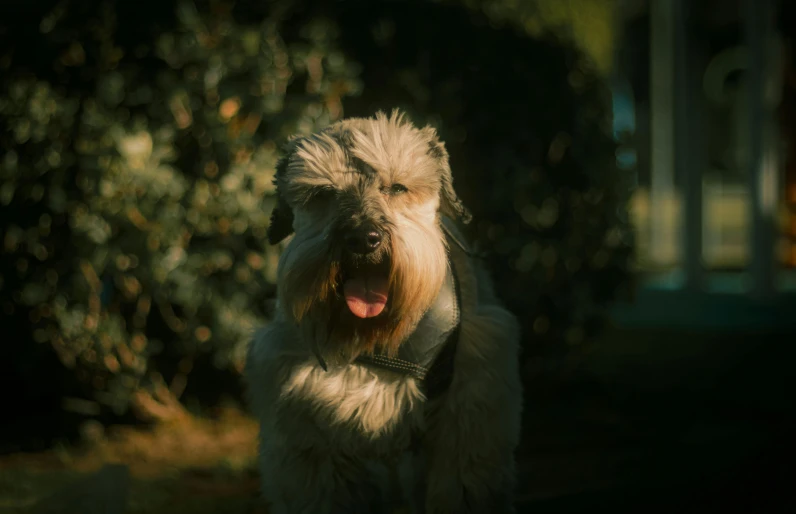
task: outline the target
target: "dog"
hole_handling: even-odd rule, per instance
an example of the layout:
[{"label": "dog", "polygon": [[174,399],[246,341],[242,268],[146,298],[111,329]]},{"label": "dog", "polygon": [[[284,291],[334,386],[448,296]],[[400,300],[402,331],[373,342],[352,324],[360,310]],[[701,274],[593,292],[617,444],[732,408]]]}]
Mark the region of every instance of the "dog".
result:
[{"label": "dog", "polygon": [[272,321],[253,335],[244,372],[249,405],[260,422],[259,461],[262,494],[275,514],[392,513],[396,507],[424,514],[514,513],[515,451],[519,441],[522,395],[518,361],[520,327],[515,317],[499,303],[489,278],[465,241],[458,224],[470,222],[470,213],[455,193],[447,151],[432,127],[418,128],[396,110],[389,115],[379,112],[372,118],[347,118],[311,135],[291,138],[274,174],[277,198],[268,233],[269,242],[276,245],[291,236],[278,261],[276,311]]}]

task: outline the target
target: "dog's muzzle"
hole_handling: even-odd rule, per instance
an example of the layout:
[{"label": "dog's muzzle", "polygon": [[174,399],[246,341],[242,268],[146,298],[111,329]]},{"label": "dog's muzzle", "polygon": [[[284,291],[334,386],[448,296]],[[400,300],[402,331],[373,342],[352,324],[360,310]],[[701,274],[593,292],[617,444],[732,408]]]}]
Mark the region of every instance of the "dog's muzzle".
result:
[{"label": "dog's muzzle", "polygon": [[346,230],[343,237],[345,249],[353,255],[358,256],[371,254],[380,248],[384,239],[384,233],[372,224],[365,224],[359,227]]},{"label": "dog's muzzle", "polygon": [[346,303],[351,313],[358,318],[373,318],[378,316],[386,309],[389,296],[389,286],[390,264],[388,253],[387,234],[371,221],[353,226],[348,226],[341,229],[340,236],[343,251],[348,255],[343,259],[342,280],[343,291]]}]

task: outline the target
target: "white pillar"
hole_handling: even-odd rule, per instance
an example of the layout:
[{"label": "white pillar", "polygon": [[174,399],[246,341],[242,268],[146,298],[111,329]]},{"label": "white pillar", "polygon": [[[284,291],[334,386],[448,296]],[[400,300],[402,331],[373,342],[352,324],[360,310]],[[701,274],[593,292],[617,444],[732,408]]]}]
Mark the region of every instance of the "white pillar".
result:
[{"label": "white pillar", "polygon": [[743,0],[743,14],[746,43],[748,47],[748,73],[749,145],[748,172],[750,203],[750,231],[751,253],[750,272],[752,277],[754,293],[761,298],[773,293],[776,271],[775,249],[777,242],[777,219],[780,197],[779,187],[780,177],[780,147],[776,116],[776,108],[779,102],[779,90],[781,83],[774,24],[774,6],[772,0]]}]

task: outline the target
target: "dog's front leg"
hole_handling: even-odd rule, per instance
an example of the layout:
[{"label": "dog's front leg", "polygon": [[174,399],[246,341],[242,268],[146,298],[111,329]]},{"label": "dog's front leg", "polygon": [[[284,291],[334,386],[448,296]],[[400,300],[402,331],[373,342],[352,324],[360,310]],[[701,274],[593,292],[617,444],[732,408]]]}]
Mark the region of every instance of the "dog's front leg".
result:
[{"label": "dog's front leg", "polygon": [[513,501],[515,470],[514,452],[519,441],[522,395],[516,355],[516,325],[509,314],[496,307],[492,313],[464,322],[456,361],[453,382],[448,392],[432,406],[431,421],[425,447],[428,458],[426,500],[426,514],[508,514],[514,512]]}]

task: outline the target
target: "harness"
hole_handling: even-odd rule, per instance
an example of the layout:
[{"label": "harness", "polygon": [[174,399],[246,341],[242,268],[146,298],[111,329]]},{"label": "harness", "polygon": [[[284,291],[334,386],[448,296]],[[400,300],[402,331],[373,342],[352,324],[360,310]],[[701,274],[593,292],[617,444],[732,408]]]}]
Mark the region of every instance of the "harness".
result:
[{"label": "harness", "polygon": [[390,357],[385,354],[362,355],[356,358],[355,362],[388,370],[410,376],[421,382],[425,394],[428,399],[436,397],[445,392],[452,382],[455,355],[461,327],[461,293],[453,262],[449,259],[448,270],[440,292],[432,305],[420,321],[417,327],[405,342],[401,344],[395,357]]}]

